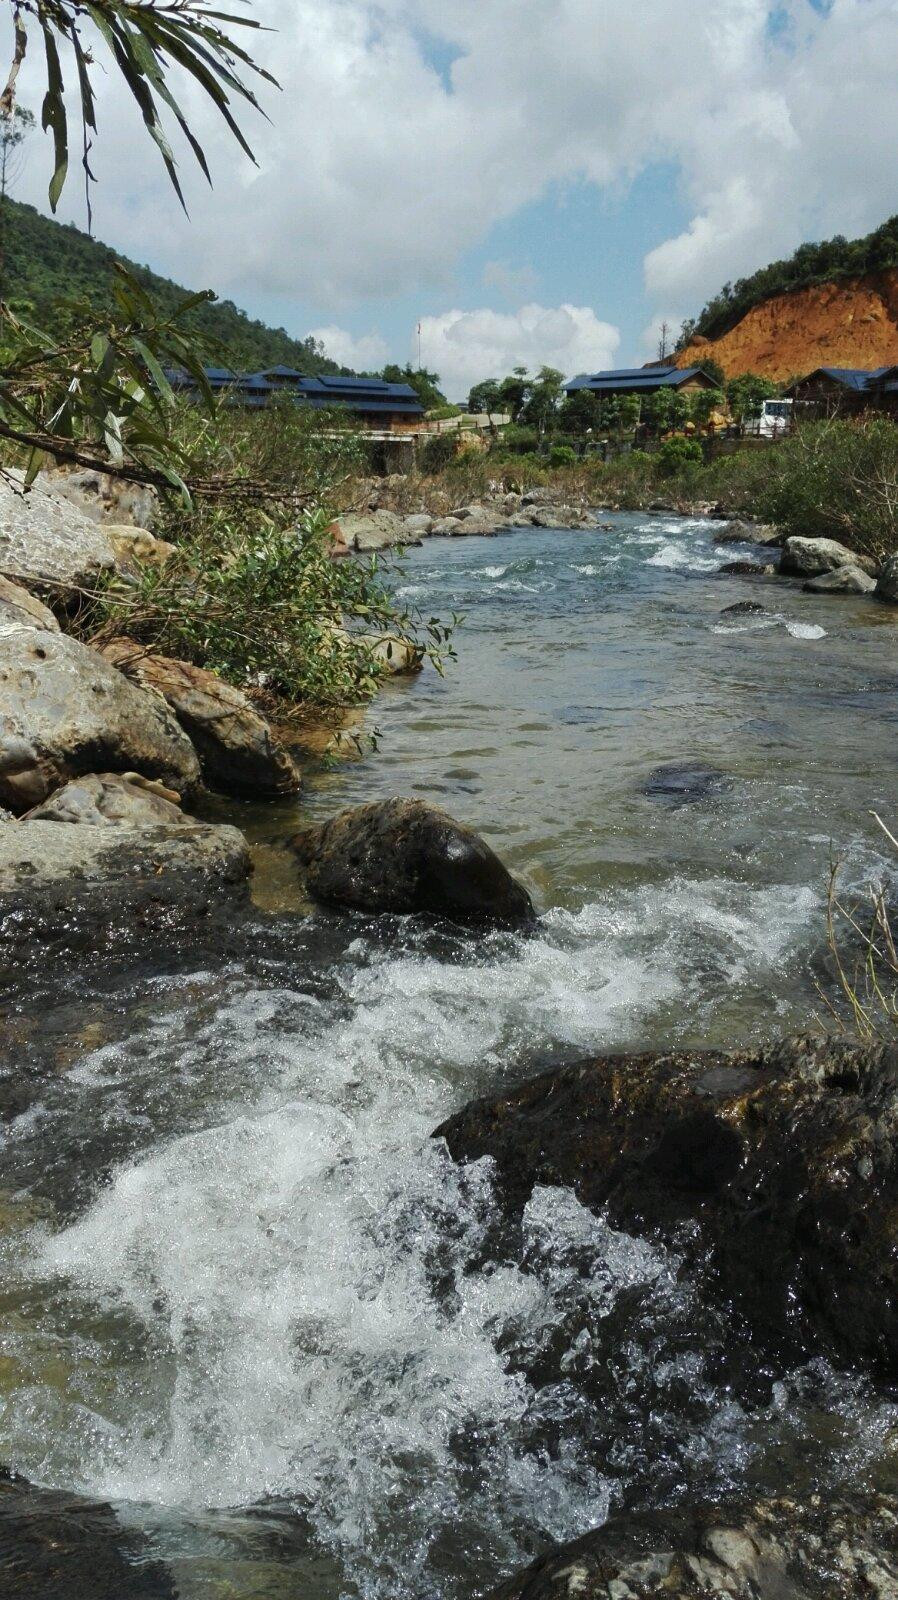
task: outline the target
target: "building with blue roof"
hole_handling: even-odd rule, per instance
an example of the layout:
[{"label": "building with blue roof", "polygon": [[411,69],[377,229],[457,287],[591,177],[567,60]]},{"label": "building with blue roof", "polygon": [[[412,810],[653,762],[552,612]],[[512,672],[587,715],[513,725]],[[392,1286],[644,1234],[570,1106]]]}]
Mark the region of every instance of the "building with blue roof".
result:
[{"label": "building with blue roof", "polygon": [[672,364],[656,364],[634,369],[621,369],[577,376],[564,386],[566,394],[570,395],[584,389],[604,397],[631,395],[651,395],[663,389],[684,392],[716,388],[717,384],[712,376],[699,367],[678,368]]},{"label": "building with blue roof", "polygon": [[[346,412],[369,427],[388,432],[406,429],[420,423],[424,415],[424,408],[415,390],[408,384],[387,382],[379,378],[336,375],[307,375],[285,366],[276,366],[256,373],[240,374],[224,367],[206,367],[204,371],[212,392],[225,393],[228,403],[252,409],[262,408],[286,393],[298,403],[315,409]],[[171,371],[166,374],[173,387],[189,397],[196,397],[197,386],[186,372]]]},{"label": "building with blue roof", "polygon": [[881,366],[874,369],[858,369],[825,366],[817,368],[788,387],[784,393],[797,404],[821,415],[854,414],[871,410],[898,413],[898,366]]}]

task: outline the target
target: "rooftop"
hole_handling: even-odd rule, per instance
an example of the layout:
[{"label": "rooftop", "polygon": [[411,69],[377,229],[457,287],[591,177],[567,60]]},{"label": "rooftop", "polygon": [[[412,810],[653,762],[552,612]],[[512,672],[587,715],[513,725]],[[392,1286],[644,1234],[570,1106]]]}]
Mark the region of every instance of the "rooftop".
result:
[{"label": "rooftop", "polygon": [[579,375],[565,385],[565,392],[571,393],[584,388],[597,392],[627,389],[634,391],[653,390],[665,387],[677,387],[698,377],[705,379],[709,383],[713,383],[712,377],[699,367],[679,368],[673,365],[665,366],[656,365],[632,369],[619,369]]}]

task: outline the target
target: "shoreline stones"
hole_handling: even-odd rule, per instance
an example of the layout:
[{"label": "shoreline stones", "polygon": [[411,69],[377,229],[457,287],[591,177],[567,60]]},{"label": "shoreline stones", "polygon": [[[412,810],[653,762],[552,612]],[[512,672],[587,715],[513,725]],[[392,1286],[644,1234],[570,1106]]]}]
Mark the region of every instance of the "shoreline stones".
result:
[{"label": "shoreline stones", "polygon": [[66,591],[95,587],[98,580],[115,569],[115,551],[106,531],[63,495],[36,484],[25,493],[21,488],[24,476],[17,471],[0,476],[0,574],[25,588],[53,594],[65,601]]},{"label": "shoreline stones", "polygon": [[103,773],[86,775],[72,780],[58,789],[43,803],[25,815],[22,821],[56,821],[67,824],[131,827],[153,826],[159,824],[195,826],[181,811],[179,794],[135,773],[117,774]]},{"label": "shoreline stones", "polygon": [[877,564],[872,559],[852,551],[837,541],[826,538],[805,538],[793,536],[785,540],[779,569],[782,575],[809,578],[836,571],[839,567],[852,566],[858,568],[872,576],[876,576]]},{"label": "shoreline stones", "polygon": [[877,589],[877,580],[855,564],[846,564],[810,579],[803,584],[803,590],[809,593],[854,594],[859,595],[870,594]]},{"label": "shoreline stones", "polygon": [[168,706],[196,750],[205,780],[213,788],[240,796],[277,797],[297,792],[301,786],[301,777],[293,761],[244,693],[207,671],[192,664],[150,652],[129,639],[119,638],[106,645],[100,654],[142,690],[155,693]]},{"label": "shoreline stones", "polygon": [[898,1046],[855,1047],[837,1040],[805,1037],[732,1053],[701,1051],[602,1056],[543,1074],[504,1094],[472,1102],[435,1131],[459,1162],[493,1158],[502,1206],[516,1216],[537,1183],[572,1187],[580,1202],[605,1215],[612,1227],[670,1242],[715,1296],[721,1296],[770,1350],[785,1361],[823,1353],[840,1362],[898,1378]]},{"label": "shoreline stones", "polygon": [[19,814],[33,808],[69,779],[87,772],[135,770],[185,795],[199,786],[200,766],[193,746],[162,698],[135,685],[100,655],[65,634],[35,627],[0,630],[0,803]]},{"label": "shoreline stones", "polygon": [[482,839],[443,811],[421,801],[394,799],[346,809],[329,821],[298,834],[290,842],[302,866],[309,895],[323,903],[378,914],[425,913],[468,925],[523,927],[535,920],[531,899]]},{"label": "shoreline stones", "polygon": [[893,1496],[849,1493],[841,1497],[814,1495],[803,1501],[787,1498],[730,1501],[649,1511],[616,1513],[601,1527],[565,1545],[555,1545],[531,1565],[491,1591],[486,1600],[653,1600],[823,1600],[886,1599],[898,1593],[898,1501]]},{"label": "shoreline stones", "polygon": [[898,552],[886,558],[881,568],[875,591],[875,597],[887,603],[898,605]]}]

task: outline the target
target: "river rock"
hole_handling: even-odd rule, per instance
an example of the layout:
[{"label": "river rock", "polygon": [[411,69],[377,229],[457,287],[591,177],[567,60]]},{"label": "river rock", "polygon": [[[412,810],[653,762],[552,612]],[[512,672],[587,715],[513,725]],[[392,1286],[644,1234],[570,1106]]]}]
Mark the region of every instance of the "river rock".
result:
[{"label": "river rock", "polygon": [[177,1588],[166,1567],[150,1557],[141,1534],[123,1526],[110,1505],[57,1490],[36,1487],[17,1475],[0,1467],[0,1590],[5,1600],[177,1600]]},{"label": "river rock", "polygon": [[855,566],[872,575],[877,572],[877,565],[872,559],[858,554],[835,540],[824,538],[805,538],[793,536],[785,540],[780,566],[780,571],[783,575],[813,577],[836,570],[842,566]]},{"label": "river rock", "polygon": [[422,535],[407,531],[404,520],[391,510],[379,509],[366,513],[344,514],[337,518],[333,526],[346,545],[359,552],[374,552],[397,545],[418,541]]},{"label": "river rock", "polygon": [[891,1496],[849,1493],[841,1497],[813,1495],[801,1500],[788,1498],[730,1501],[614,1515],[600,1528],[569,1543],[556,1546],[492,1592],[487,1600],[652,1600],[815,1600],[891,1600],[898,1592],[898,1501]]},{"label": "river rock", "polygon": [[875,592],[876,598],[892,604],[898,604],[898,552],[886,558],[882,564]]},{"label": "river rock", "polygon": [[718,573],[722,575],[743,576],[771,576],[777,569],[771,564],[763,564],[749,560],[735,560],[722,564],[718,569]]},{"label": "river rock", "polygon": [[643,785],[642,791],[648,798],[660,800],[671,806],[678,806],[705,801],[724,793],[731,782],[724,773],[701,762],[676,762],[665,764],[655,768]]},{"label": "river rock", "polygon": [[24,817],[23,821],[46,821],[97,826],[135,827],[152,826],[159,823],[192,825],[180,809],[178,793],[135,773],[117,774],[87,774],[69,781]]},{"label": "river rock", "polygon": [[119,570],[132,575],[138,575],[143,568],[161,569],[173,555],[176,546],[155,536],[147,529],[125,524],[105,524],[104,530],[113,547]]},{"label": "river rock", "polygon": [[59,632],[59,625],[53,613],[35,596],[27,590],[0,576],[0,629],[10,626],[42,629],[53,632]]},{"label": "river rock", "polygon": [[36,484],[24,494],[21,489],[22,473],[10,472],[0,476],[0,574],[30,589],[65,596],[68,590],[95,587],[98,580],[115,567],[115,551],[105,531],[62,495]]},{"label": "river rock", "polygon": [[730,1053],[675,1050],[667,1054],[603,1056],[545,1073],[504,1094],[473,1102],[438,1129],[456,1160],[494,1159],[504,1207],[517,1214],[536,1183],[572,1187],[581,1202],[606,1216],[612,1227],[673,1243],[682,1258],[776,1356],[786,1362],[821,1353],[852,1366],[873,1368],[893,1382],[898,1376],[898,1044],[860,1047],[818,1036]]},{"label": "river rock", "polygon": [[137,771],[184,795],[197,787],[200,776],[199,763],[192,744],[161,697],[135,685],[103,657],[67,635],[47,630],[15,628],[0,629],[0,801],[19,814],[38,804],[69,778],[91,771]]},{"label": "river rock", "polygon": [[104,657],[140,686],[164,698],[198,753],[204,777],[212,788],[238,795],[270,797],[296,792],[301,786],[299,771],[262,716],[256,711],[244,693],[207,671],[188,663],[146,651],[129,639],[121,638],[112,641],[103,648]]},{"label": "river rock", "polygon": [[369,648],[379,669],[387,676],[407,675],[416,673],[422,669],[424,652],[422,647],[395,635],[364,635],[358,636]]},{"label": "river rock", "polygon": [[805,582],[803,588],[806,592],[862,595],[872,593],[877,587],[876,579],[855,565],[843,565],[830,572],[823,573]]},{"label": "river rock", "polygon": [[435,520],[431,530],[432,536],[453,536],[462,530],[463,526],[461,519],[454,516],[445,516]]},{"label": "river rock", "polygon": [[434,518],[426,513],[416,513],[403,517],[403,529],[414,541],[428,536],[432,531]]},{"label": "river rock", "polygon": [[495,853],[476,834],[439,809],[424,802],[399,798],[346,809],[324,824],[306,830],[290,841],[303,866],[310,895],[325,903],[373,913],[428,913],[466,924],[525,925],[533,920],[533,907],[527,892],[513,879]]},{"label": "river rock", "polygon": [[97,822],[27,819],[0,828],[0,943],[29,945],[34,939],[83,940],[89,947],[96,929],[112,925],[145,924],[172,910],[180,917],[205,916],[213,907],[245,901],[250,867],[248,844],[236,827],[188,823],[183,817],[172,823],[110,825],[108,816]]},{"label": "river rock", "polygon": [[136,484],[96,470],[79,468],[75,470],[63,469],[40,473],[36,481],[37,485],[65,498],[85,516],[96,523],[122,526],[127,525],[147,529],[153,525],[158,511],[159,500],[157,492],[152,486]]},{"label": "river rock", "polygon": [[739,520],[731,520],[713,532],[713,541],[718,544],[741,543],[751,543],[767,545],[774,545],[780,543],[782,538],[780,530],[772,525]]},{"label": "river rock", "polygon": [[721,611],[721,616],[745,615],[769,615],[764,606],[752,601],[741,601],[725,607]]}]

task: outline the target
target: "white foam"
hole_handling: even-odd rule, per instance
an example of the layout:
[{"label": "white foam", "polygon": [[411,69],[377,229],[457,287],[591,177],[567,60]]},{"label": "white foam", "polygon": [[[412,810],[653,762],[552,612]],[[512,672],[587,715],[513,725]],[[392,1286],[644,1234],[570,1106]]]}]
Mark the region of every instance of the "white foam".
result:
[{"label": "white foam", "polygon": [[786,629],[791,636],[797,639],[818,640],[827,636],[826,631],[822,626],[786,619],[785,624]]}]

